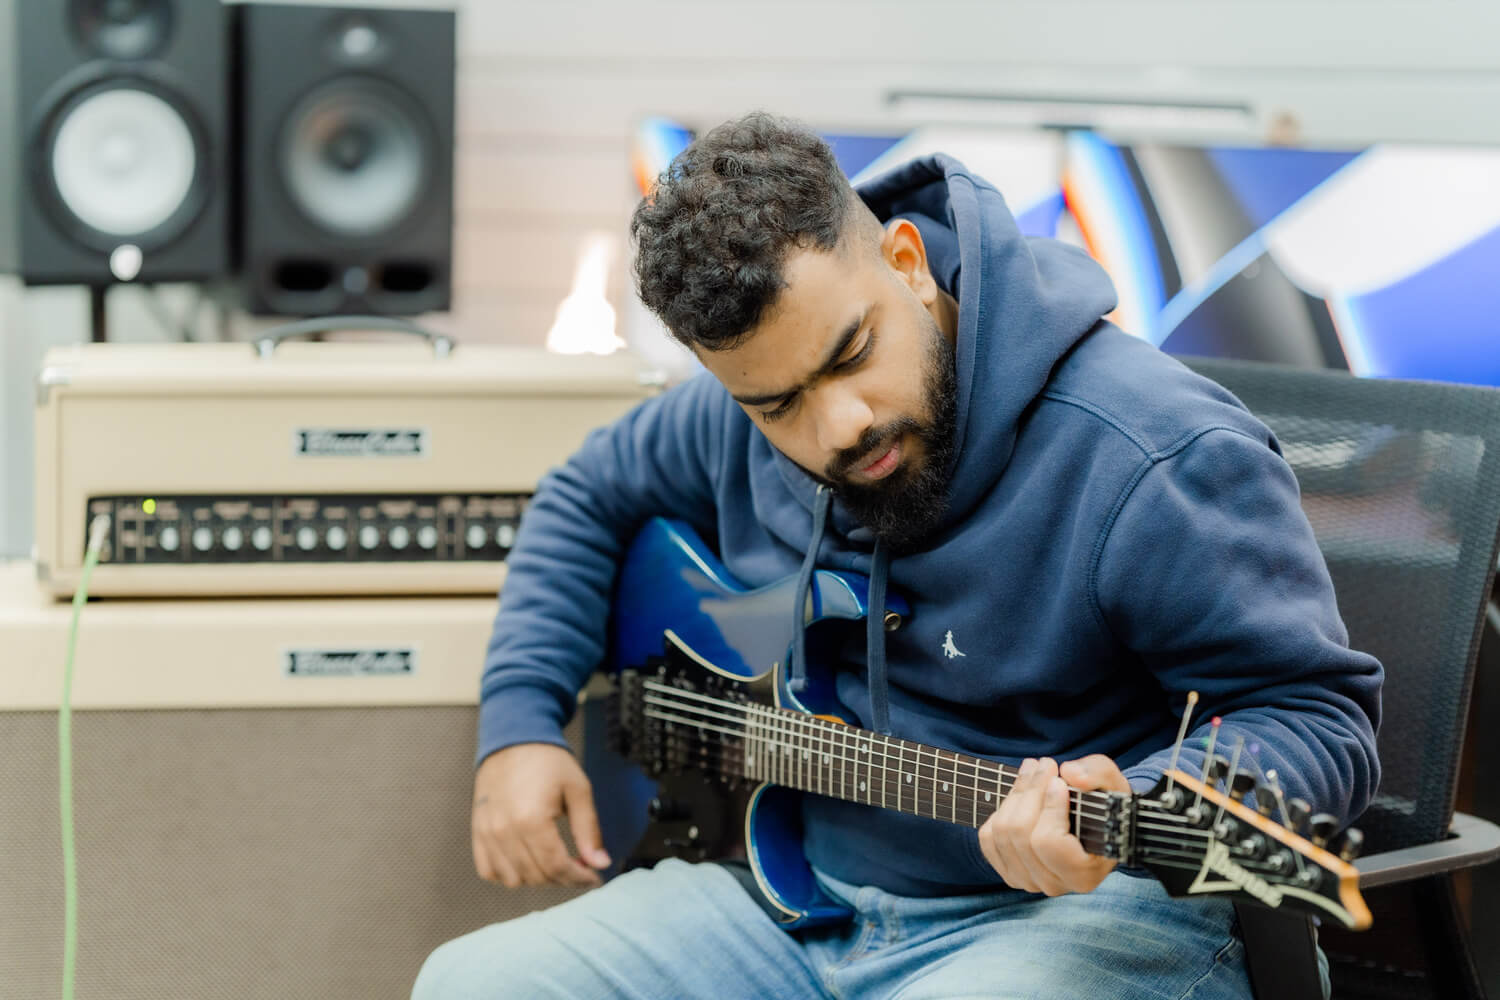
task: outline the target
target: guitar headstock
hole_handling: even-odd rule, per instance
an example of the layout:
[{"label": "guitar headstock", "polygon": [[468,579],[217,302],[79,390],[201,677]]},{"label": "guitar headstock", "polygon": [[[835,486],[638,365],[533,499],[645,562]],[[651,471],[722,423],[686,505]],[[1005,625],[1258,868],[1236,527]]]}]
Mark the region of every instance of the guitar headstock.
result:
[{"label": "guitar headstock", "polygon": [[[1226,777],[1226,792],[1180,771],[1170,770],[1152,792],[1136,798],[1133,862],[1150,870],[1173,896],[1223,896],[1278,909],[1298,910],[1333,919],[1352,930],[1366,929],[1372,917],[1359,892],[1357,871],[1351,863],[1361,839],[1357,830],[1345,831],[1338,857],[1326,845],[1338,825],[1331,816],[1311,817],[1310,839],[1271,819],[1271,800],[1257,810],[1240,801],[1254,786],[1254,780],[1243,770],[1225,776],[1222,757],[1209,767],[1211,775]],[[1295,799],[1281,810],[1295,825],[1308,818]]]}]

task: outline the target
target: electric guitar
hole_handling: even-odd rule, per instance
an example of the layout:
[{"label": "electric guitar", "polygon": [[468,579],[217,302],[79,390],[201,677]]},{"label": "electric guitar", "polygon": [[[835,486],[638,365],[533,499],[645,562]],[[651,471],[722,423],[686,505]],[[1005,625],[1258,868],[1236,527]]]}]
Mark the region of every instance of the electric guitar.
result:
[{"label": "electric guitar", "polygon": [[[1019,776],[1013,766],[855,728],[838,720],[831,673],[817,671],[818,625],[836,620],[858,621],[868,615],[866,581],[858,575],[821,570],[814,574],[808,618],[808,684],[795,694],[786,684],[795,578],[754,590],[742,589],[686,525],[656,518],[638,534],[621,568],[612,617],[608,714],[611,746],[641,770],[632,776],[592,774],[596,789],[635,790],[626,800],[651,799],[657,820],[680,822],[673,852],[701,859],[713,852],[702,836],[702,822],[684,823],[657,787],[689,788],[706,780],[729,792],[748,791],[743,845],[758,886],[788,929],[847,917],[848,909],[821,891],[802,853],[800,795],[823,795],[978,828],[998,807]],[[1318,914],[1354,930],[1371,923],[1351,862],[1359,847],[1358,831],[1346,831],[1335,855],[1326,844],[1338,825],[1332,816],[1312,816],[1300,801],[1284,802],[1274,781],[1263,782],[1210,749],[1205,773],[1193,776],[1172,768],[1149,794],[1071,791],[1070,828],[1088,852],[1151,871],[1173,896],[1211,895]],[[908,609],[894,594],[881,612],[891,628]],[[1277,807],[1292,827],[1308,826],[1307,838],[1270,818]]]}]

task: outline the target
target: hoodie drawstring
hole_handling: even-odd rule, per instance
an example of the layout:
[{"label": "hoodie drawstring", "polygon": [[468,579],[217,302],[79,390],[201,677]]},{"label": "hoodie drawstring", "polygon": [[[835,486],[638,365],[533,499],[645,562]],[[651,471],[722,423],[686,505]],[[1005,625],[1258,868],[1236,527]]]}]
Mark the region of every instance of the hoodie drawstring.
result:
[{"label": "hoodie drawstring", "polygon": [[788,688],[793,692],[800,692],[806,687],[806,642],[805,635],[808,619],[807,604],[818,551],[824,533],[832,496],[828,486],[818,485],[813,512],[812,537],[798,575],[794,606],[792,661]]},{"label": "hoodie drawstring", "polygon": [[877,536],[868,591],[868,610],[866,620],[867,658],[867,680],[869,688],[872,729],[888,737],[891,733],[889,722],[889,697],[886,666],[885,629],[885,603],[889,562],[889,554],[883,542]]},{"label": "hoodie drawstring", "polygon": [[[890,553],[878,536],[875,543],[867,596],[866,630],[869,690],[872,728],[883,735],[890,735],[888,689],[885,648],[885,605]],[[818,551],[825,531],[832,495],[828,487],[819,485],[813,509],[812,538],[799,572],[794,603],[793,642],[788,688],[793,692],[801,692],[806,687],[806,630],[809,616],[807,606]]]}]

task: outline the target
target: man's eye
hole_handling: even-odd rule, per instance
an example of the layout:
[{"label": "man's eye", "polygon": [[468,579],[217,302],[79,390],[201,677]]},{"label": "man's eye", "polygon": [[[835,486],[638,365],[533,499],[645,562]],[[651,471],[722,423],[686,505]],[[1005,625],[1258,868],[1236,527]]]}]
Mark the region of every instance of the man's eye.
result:
[{"label": "man's eye", "polygon": [[768,422],[773,422],[789,414],[794,405],[794,397],[784,401],[774,409],[759,411],[761,418]]},{"label": "man's eye", "polygon": [[838,365],[838,370],[847,370],[856,367],[865,361],[872,350],[875,340],[875,334],[872,329],[862,347],[856,354]]}]

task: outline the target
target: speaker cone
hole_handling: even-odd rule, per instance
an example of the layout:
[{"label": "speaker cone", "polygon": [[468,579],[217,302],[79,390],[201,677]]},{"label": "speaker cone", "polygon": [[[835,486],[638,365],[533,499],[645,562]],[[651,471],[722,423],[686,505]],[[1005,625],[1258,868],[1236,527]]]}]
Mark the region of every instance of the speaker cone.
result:
[{"label": "speaker cone", "polygon": [[334,235],[357,239],[388,232],[404,220],[418,201],[432,168],[429,151],[433,143],[421,112],[399,90],[377,81],[363,78],[343,78],[310,92],[288,118],[281,145],[281,172],[286,189],[301,212],[316,225]]},{"label": "speaker cone", "polygon": [[174,236],[192,218],[194,203],[201,201],[202,158],[195,128],[183,110],[164,95],[129,85],[104,86],[85,90],[61,106],[44,141],[41,165],[55,192],[66,227],[89,244],[117,244],[123,237],[139,243],[159,243]]}]

